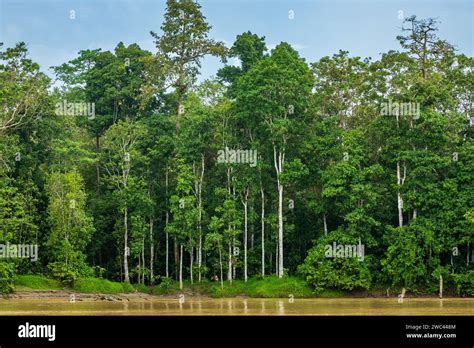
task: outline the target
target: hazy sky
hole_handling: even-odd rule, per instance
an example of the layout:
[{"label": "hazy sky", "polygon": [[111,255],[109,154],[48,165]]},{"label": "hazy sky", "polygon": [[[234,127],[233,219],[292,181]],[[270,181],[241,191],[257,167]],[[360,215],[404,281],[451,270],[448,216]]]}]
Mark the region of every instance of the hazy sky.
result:
[{"label": "hazy sky", "polygon": [[[473,56],[474,40],[474,0],[269,0],[201,0],[202,10],[212,28],[210,37],[223,41],[230,46],[238,34],[248,30],[266,38],[267,47],[272,48],[281,41],[289,42],[309,63],[327,55],[332,55],[342,48],[352,55],[377,59],[382,52],[400,48],[396,39],[403,21],[398,17],[416,14],[419,18],[435,17],[440,21],[439,36],[457,47],[460,52]],[[48,67],[60,64],[74,58],[79,50],[100,48],[111,51],[120,40],[126,44],[137,43],[143,48],[154,51],[154,45],[149,30],[159,32],[165,9],[165,0],[0,0],[0,41],[9,47],[20,41],[26,41],[32,59],[40,64],[45,73]],[[218,59],[205,59],[201,76],[206,78],[215,74],[220,65]],[[70,19],[71,11],[75,11],[75,19]],[[294,15],[292,20],[290,10]]]}]

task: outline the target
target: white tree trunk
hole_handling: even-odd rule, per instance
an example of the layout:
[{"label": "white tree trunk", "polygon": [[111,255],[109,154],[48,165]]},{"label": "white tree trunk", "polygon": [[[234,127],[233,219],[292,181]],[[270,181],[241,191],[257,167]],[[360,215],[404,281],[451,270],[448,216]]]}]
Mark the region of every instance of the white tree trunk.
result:
[{"label": "white tree trunk", "polygon": [[279,260],[278,270],[278,274],[279,278],[283,277],[283,186],[279,185],[278,189],[279,193],[279,205],[278,216],[279,238],[278,242],[279,248],[279,255],[278,262]]},{"label": "white tree trunk", "polygon": [[179,280],[180,287],[181,291],[183,288],[183,247],[181,244],[180,249],[180,253],[179,270]]},{"label": "white tree trunk", "polygon": [[190,256],[190,276],[191,284],[193,284],[193,269],[194,253],[194,247],[191,247]]},{"label": "white tree trunk", "polygon": [[128,254],[127,256],[128,250],[128,210],[127,206],[125,206],[124,217],[124,262],[123,260],[124,268],[124,272],[125,282],[129,283],[130,281],[129,277],[128,258]]},{"label": "white tree trunk", "polygon": [[404,203],[403,198],[401,192],[401,188],[403,185],[405,181],[406,177],[406,166],[404,166],[404,173],[403,177],[401,176],[400,161],[397,161],[397,183],[398,187],[397,196],[397,202],[399,221],[399,227],[403,227],[403,205]]},{"label": "white tree trunk", "polygon": [[[397,193],[397,203],[399,222],[399,227],[403,227],[403,205],[404,203],[403,198],[401,192],[401,188],[403,185],[406,178],[406,166],[404,166],[404,175],[402,178],[401,173],[400,164],[400,160],[397,160],[397,184],[398,188]],[[397,129],[399,129],[399,116],[397,115],[396,119],[397,125]]]},{"label": "white tree trunk", "polygon": [[150,229],[150,284],[154,283],[153,282],[154,272],[153,273],[154,257],[154,251],[153,232],[153,225],[154,227],[153,219],[154,218],[150,217],[150,221],[149,225]]},{"label": "white tree trunk", "polygon": [[[233,237],[229,239],[228,260],[228,272],[227,276],[228,280],[232,285],[233,274],[232,276],[232,263],[233,243]],[[230,167],[226,169],[227,181],[227,185],[229,196],[231,193],[230,177],[231,175],[231,169]],[[229,222],[228,226],[228,230],[230,231],[232,226]]]},{"label": "white tree trunk", "polygon": [[439,297],[442,298],[443,296],[443,278],[441,274],[439,277]]},{"label": "white tree trunk", "polygon": [[266,276],[265,275],[265,220],[264,222],[265,216],[265,199],[263,187],[261,185],[261,257],[262,277]]},{"label": "white tree trunk", "polygon": [[277,275],[278,277],[279,271],[279,260],[278,262],[279,256],[279,249],[278,236],[278,232],[276,235],[275,252],[275,275]]},{"label": "white tree trunk", "polygon": [[246,190],[243,203],[244,209],[244,261],[244,280],[246,283],[248,279],[247,270],[247,246],[248,226],[248,188],[246,188]]},{"label": "white tree trunk", "polygon": [[229,243],[228,258],[228,271],[227,278],[230,283],[232,283],[232,247],[231,243]]},{"label": "white tree trunk", "polygon": [[278,262],[278,269],[277,273],[279,278],[283,277],[283,215],[283,192],[284,190],[283,185],[280,180],[281,175],[283,170],[285,154],[284,151],[277,151],[275,144],[274,147],[274,164],[276,172],[277,179],[278,199]]},{"label": "white tree trunk", "polygon": [[[235,280],[236,276],[236,260],[232,259],[232,279]],[[233,248],[235,245],[235,237],[232,237],[232,242]],[[234,231],[235,230],[235,226],[233,226]]]},{"label": "white tree trunk", "polygon": [[201,267],[202,269],[202,189],[205,167],[204,154],[201,157],[201,173],[199,182],[198,187],[198,217],[199,221],[198,225],[199,233],[198,256],[198,281],[201,282],[202,276]]},{"label": "white tree trunk", "polygon": [[142,274],[142,284],[145,284],[145,272],[146,268],[145,261],[145,235],[143,235],[142,240],[142,251],[141,255],[142,257],[142,269],[143,267]]},{"label": "white tree trunk", "polygon": [[166,278],[170,277],[169,276],[169,235],[167,231],[166,230],[166,226],[167,228],[169,222],[168,201],[168,167],[166,168],[165,179],[166,207],[165,206],[166,211],[165,222],[165,231],[166,244],[165,248],[166,248],[165,265],[166,271],[165,269]]},{"label": "white tree trunk", "polygon": [[[166,278],[170,277],[169,276],[169,236],[168,232],[165,233],[166,243],[166,271],[165,269]],[[166,212],[166,226],[168,223],[168,212]]]},{"label": "white tree trunk", "polygon": [[324,214],[323,217],[324,232],[325,236],[327,236],[328,230],[327,225],[327,221],[326,214]]}]

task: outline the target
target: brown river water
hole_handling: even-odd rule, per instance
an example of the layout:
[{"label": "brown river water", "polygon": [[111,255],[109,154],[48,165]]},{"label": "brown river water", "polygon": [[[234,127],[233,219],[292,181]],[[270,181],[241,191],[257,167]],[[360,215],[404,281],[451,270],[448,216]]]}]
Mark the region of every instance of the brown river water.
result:
[{"label": "brown river water", "polygon": [[158,298],[125,300],[119,301],[93,300],[88,299],[71,303],[66,299],[0,299],[0,316],[9,315],[94,315],[158,316],[181,315],[306,315],[325,316],[329,315],[342,316],[374,315],[378,316],[389,315],[421,315],[425,316],[434,315],[474,316],[474,298],[405,298],[403,303],[399,303],[397,298],[379,298],[293,299],[226,298],[222,299],[200,298],[193,297],[184,299],[172,298]]}]

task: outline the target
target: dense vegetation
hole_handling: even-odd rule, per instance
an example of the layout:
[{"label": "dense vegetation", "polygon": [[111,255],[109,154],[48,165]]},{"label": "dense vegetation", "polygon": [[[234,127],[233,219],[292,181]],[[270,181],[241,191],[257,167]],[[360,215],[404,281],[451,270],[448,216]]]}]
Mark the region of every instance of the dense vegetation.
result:
[{"label": "dense vegetation", "polygon": [[[474,59],[456,51],[454,47],[436,36],[436,20],[409,17],[399,38],[400,50],[384,53],[378,61],[353,57],[346,50],[309,64],[286,42],[268,52],[264,38],[247,31],[238,36],[230,49],[208,37],[210,28],[195,1],[169,0],[160,33],[151,32],[156,42],[156,53],[143,50],[136,44],[118,44],[114,51],[82,50],[73,61],[54,67],[54,82],[29,58],[25,42],[0,51],[0,244],[36,244],[39,248],[38,262],[17,258],[0,259],[0,291],[10,292],[18,275],[41,274],[86,291],[92,277],[137,284],[155,285],[158,293],[169,287],[200,283],[224,295],[232,295],[244,283],[257,295],[257,277],[267,279],[265,292],[279,296],[288,292],[277,278],[297,275],[316,291],[366,289],[379,285],[435,292],[441,279],[460,293],[473,295],[474,279],[472,244],[474,237],[474,158],[472,93],[474,89]],[[208,55],[220,57],[225,64],[213,78],[197,84],[201,60]],[[327,257],[326,245],[364,245],[364,257]],[[305,284],[294,278],[287,278],[289,283],[307,296]],[[240,65],[227,65],[227,58],[238,58]]]}]

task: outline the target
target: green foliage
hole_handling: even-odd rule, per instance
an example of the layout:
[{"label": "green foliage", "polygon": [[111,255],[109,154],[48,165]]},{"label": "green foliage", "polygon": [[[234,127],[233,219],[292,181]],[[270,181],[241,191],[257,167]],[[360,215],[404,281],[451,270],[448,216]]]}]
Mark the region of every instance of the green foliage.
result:
[{"label": "green foliage", "polygon": [[382,269],[387,275],[388,279],[392,279],[392,286],[402,286],[411,289],[415,288],[417,283],[426,278],[427,274],[426,266],[424,262],[424,252],[418,240],[414,229],[405,228],[389,228],[389,232],[387,235],[387,247],[386,257],[381,261]]},{"label": "green foliage", "polygon": [[153,294],[157,295],[161,295],[168,294],[174,292],[179,291],[179,284],[178,282],[174,282],[171,278],[162,278],[160,284],[154,287],[153,292]]},{"label": "green foliage", "polygon": [[37,275],[29,274],[27,275],[14,275],[14,283],[16,288],[23,287],[21,288],[40,290],[60,290],[65,287],[57,280],[48,278],[42,275]]},{"label": "green foliage", "polygon": [[122,283],[110,281],[105,279],[91,278],[79,278],[74,284],[73,289],[78,292],[85,293],[102,293],[106,294],[129,293],[136,291],[131,284],[126,283]]},{"label": "green foliage", "polygon": [[157,295],[176,295],[182,293],[191,293],[195,295],[203,295],[215,297],[226,297],[245,296],[259,298],[289,298],[290,294],[295,298],[304,298],[313,296],[313,291],[302,278],[288,277],[279,278],[275,276],[262,278],[249,278],[248,282],[237,280],[231,283],[226,281],[222,289],[219,282],[204,281],[200,283],[190,284],[189,282],[185,282],[183,291],[179,289],[179,284],[171,280],[164,282],[154,288],[153,293]]},{"label": "green foliage", "polygon": [[153,290],[153,288],[148,286],[144,284],[133,284],[133,288],[136,289],[134,290],[143,293],[152,294]]},{"label": "green foliage", "polygon": [[224,81],[230,84],[228,92],[231,95],[235,94],[235,86],[237,79],[247,72],[254,65],[264,57],[264,53],[267,49],[265,43],[265,37],[261,37],[248,31],[237,36],[235,41],[229,52],[229,57],[233,57],[238,58],[241,63],[241,67],[239,67],[228,65],[218,71],[217,76]]},{"label": "green foliage", "polygon": [[14,277],[15,269],[14,264],[2,261],[0,261],[0,294],[7,294],[13,292],[14,288]]},{"label": "green foliage", "polygon": [[303,279],[292,277],[287,277],[279,278],[275,276],[272,276],[261,279],[251,278],[247,283],[240,281],[233,282],[232,284],[225,284],[224,289],[214,286],[213,290],[216,297],[232,297],[240,295],[259,298],[287,298],[291,295],[295,298],[303,298],[313,296],[313,292]]},{"label": "green foliage", "polygon": [[50,257],[51,261],[48,266],[54,277],[68,284],[72,284],[77,277],[86,275],[91,272],[85,262],[83,253],[88,243],[93,232],[93,228],[92,219],[85,213],[86,196],[83,186],[83,179],[77,171],[74,170],[66,174],[58,173],[52,173],[49,179],[48,186],[50,194],[50,203],[48,207],[49,220],[51,227],[51,233],[48,238],[47,245],[51,250]]},{"label": "green foliage", "polygon": [[458,294],[464,296],[474,296],[474,271],[471,270],[464,274],[453,274],[452,277],[454,280]]},{"label": "green foliage", "polygon": [[[125,283],[119,283],[103,279],[88,277],[90,278],[77,278],[74,284],[66,284],[75,291],[82,293],[102,293],[106,294],[129,293],[138,290],[144,292],[148,292],[146,287],[141,285],[132,285]],[[40,275],[15,275],[13,279],[15,287],[26,290],[26,289],[43,290],[59,290],[68,289],[64,284],[56,280]]]},{"label": "green foliage", "polygon": [[304,262],[298,269],[299,273],[303,275],[308,283],[319,293],[327,289],[337,289],[348,290],[364,288],[369,290],[372,280],[370,265],[371,256],[364,255],[367,251],[364,245],[364,253],[362,258],[359,254],[351,255],[340,255],[332,253],[328,254],[328,248],[331,247],[331,251],[337,252],[332,250],[334,245],[343,247],[348,246],[357,246],[359,242],[356,238],[350,236],[341,229],[339,229],[317,240],[313,248],[309,250],[308,255]]},{"label": "green foliage", "polygon": [[46,113],[49,103],[49,99],[47,88],[49,80],[40,70],[39,65],[26,57],[27,53],[27,46],[24,42],[20,42],[14,47],[8,48],[4,51],[0,49],[0,104],[2,107],[0,110],[0,133],[2,136],[7,133],[20,128],[37,120],[38,116]]},{"label": "green foliage", "polygon": [[78,279],[79,274],[75,271],[67,264],[63,262],[51,262],[47,265],[51,273],[52,277],[60,281],[66,285],[70,286],[74,285],[74,282]]}]

